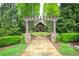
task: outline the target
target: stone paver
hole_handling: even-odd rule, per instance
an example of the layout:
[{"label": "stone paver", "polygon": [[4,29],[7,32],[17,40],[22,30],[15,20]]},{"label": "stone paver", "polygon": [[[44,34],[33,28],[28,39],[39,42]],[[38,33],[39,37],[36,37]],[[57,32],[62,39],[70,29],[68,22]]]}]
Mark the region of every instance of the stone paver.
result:
[{"label": "stone paver", "polygon": [[39,37],[37,37],[31,41],[30,45],[28,46],[26,50],[22,55],[23,56],[60,56],[61,55],[52,44],[48,39],[47,37],[37,36]]}]

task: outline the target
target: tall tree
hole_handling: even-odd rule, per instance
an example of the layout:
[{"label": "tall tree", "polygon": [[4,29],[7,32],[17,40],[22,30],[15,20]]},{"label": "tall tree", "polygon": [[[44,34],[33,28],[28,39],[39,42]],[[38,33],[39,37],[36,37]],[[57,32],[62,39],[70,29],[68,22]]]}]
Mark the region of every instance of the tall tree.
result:
[{"label": "tall tree", "polygon": [[60,8],[61,12],[61,16],[68,19],[73,19],[77,21],[75,22],[79,22],[79,3],[61,3]]},{"label": "tall tree", "polygon": [[57,25],[57,32],[75,32],[79,31],[78,28],[79,30],[79,4],[77,3],[61,3],[60,6],[60,20],[58,20]]},{"label": "tall tree", "polygon": [[44,16],[59,16],[60,11],[59,8],[58,4],[56,3],[45,3],[44,6]]},{"label": "tall tree", "polygon": [[1,15],[0,18],[0,36],[5,35],[11,35],[18,34],[19,29],[18,25],[17,14],[15,13],[17,13],[15,4],[7,3],[9,4],[5,3],[1,5],[0,10],[1,11],[0,14]]},{"label": "tall tree", "polygon": [[21,27],[21,31],[22,31],[26,32],[25,31],[24,23],[25,25],[24,20],[23,18],[25,18],[27,16],[39,16],[39,6],[40,8],[39,3],[19,3],[15,5],[17,6],[17,11],[19,22],[19,26]]}]

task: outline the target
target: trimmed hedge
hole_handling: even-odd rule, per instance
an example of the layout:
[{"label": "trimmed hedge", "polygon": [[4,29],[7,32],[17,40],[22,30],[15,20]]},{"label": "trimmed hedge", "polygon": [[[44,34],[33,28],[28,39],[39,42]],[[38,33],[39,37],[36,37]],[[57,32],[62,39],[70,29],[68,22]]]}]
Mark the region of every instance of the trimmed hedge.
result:
[{"label": "trimmed hedge", "polygon": [[6,36],[4,37],[0,37],[0,47],[7,46],[8,45],[12,45],[17,44],[23,42],[24,42],[24,37],[22,36]]},{"label": "trimmed hedge", "polygon": [[58,34],[56,40],[59,41],[64,42],[68,42],[79,41],[79,33],[60,33],[62,34]]}]

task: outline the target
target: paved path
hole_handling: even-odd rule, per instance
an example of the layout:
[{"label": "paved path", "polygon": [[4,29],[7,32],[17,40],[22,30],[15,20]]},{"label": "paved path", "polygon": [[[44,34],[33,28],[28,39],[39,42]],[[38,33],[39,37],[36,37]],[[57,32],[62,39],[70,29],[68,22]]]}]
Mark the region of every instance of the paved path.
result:
[{"label": "paved path", "polygon": [[22,55],[23,56],[60,56],[61,55],[52,44],[48,39],[49,38],[45,37],[40,36],[38,37],[37,37],[31,41],[30,45],[28,46],[26,50]]}]

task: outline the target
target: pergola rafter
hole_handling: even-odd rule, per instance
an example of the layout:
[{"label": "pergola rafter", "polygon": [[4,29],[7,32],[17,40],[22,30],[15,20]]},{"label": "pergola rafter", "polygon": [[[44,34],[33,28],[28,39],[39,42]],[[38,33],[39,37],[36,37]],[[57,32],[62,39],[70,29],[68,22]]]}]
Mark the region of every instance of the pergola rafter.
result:
[{"label": "pergola rafter", "polygon": [[[52,20],[52,18],[58,18],[56,17],[52,16],[54,17],[48,16],[41,16],[43,17],[39,16],[28,16],[24,18],[28,18],[28,21],[32,20]],[[31,20],[29,20],[29,19],[30,19]]]}]

